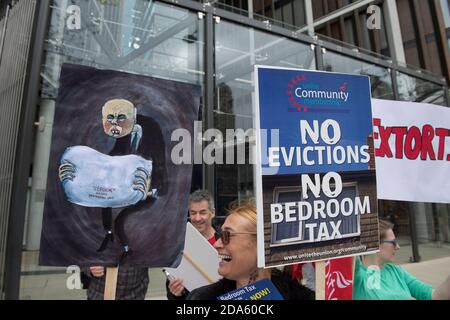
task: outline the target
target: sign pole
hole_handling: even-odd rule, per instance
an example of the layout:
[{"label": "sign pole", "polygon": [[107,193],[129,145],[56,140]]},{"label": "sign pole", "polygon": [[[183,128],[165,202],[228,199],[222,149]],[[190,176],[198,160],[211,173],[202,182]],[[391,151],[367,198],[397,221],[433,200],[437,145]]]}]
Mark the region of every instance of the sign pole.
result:
[{"label": "sign pole", "polygon": [[326,285],[325,278],[325,261],[317,261],[315,265],[315,273],[316,277],[315,284],[315,294],[316,300],[325,300],[325,283]]},{"label": "sign pole", "polygon": [[207,279],[207,281],[211,284],[215,282],[197,263],[194,260],[187,252],[183,252],[183,256],[187,259],[196,270],[201,273],[203,277]]},{"label": "sign pole", "polygon": [[118,268],[120,267],[107,267],[106,270],[105,288],[104,293],[104,300],[115,300],[116,296],[117,281],[118,273]]}]

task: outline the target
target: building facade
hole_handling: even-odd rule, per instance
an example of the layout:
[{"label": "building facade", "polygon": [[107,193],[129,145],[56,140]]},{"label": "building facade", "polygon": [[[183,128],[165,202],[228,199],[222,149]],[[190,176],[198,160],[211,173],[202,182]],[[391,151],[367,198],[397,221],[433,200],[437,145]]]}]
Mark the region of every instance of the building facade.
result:
[{"label": "building facade", "polygon": [[[28,276],[43,274],[65,275],[65,268],[44,269],[37,266],[54,108],[58,91],[60,70],[63,62],[146,75],[199,85],[202,89],[201,112],[202,132],[214,127],[225,135],[226,129],[251,129],[253,125],[253,68],[255,64],[367,75],[371,80],[372,97],[382,99],[423,102],[450,106],[448,84],[450,79],[449,42],[450,14],[448,0],[419,1],[415,0],[358,0],[230,0],[203,2],[184,0],[173,1],[129,0],[18,0],[0,2],[0,123],[2,150],[0,154],[0,290],[2,298],[51,298],[72,297],[64,282],[57,297],[40,289],[27,287]],[[404,251],[403,261],[417,261],[450,255],[450,205],[380,201],[380,215],[395,221],[397,234]],[[242,164],[221,163],[194,165],[192,189],[203,187],[214,193],[219,221],[230,201],[253,195],[253,168],[249,161],[250,140],[237,141],[233,138],[223,142],[224,154],[241,149],[246,150],[246,161]]]}]

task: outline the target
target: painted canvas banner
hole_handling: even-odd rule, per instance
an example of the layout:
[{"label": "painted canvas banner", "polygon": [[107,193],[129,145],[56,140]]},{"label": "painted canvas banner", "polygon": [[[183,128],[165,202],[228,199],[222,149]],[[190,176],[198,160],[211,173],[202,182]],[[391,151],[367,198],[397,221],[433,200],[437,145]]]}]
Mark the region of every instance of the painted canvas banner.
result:
[{"label": "painted canvas banner", "polygon": [[171,132],[182,127],[192,134],[199,107],[200,88],[194,85],[139,75],[69,64],[64,64],[62,68],[54,122],[40,252],[40,265],[63,266],[75,265],[82,266],[103,265],[107,266],[126,265],[153,267],[177,267],[181,260],[185,236],[188,198],[191,182],[192,164],[175,165],[171,160],[171,151],[176,142],[171,142]]}]

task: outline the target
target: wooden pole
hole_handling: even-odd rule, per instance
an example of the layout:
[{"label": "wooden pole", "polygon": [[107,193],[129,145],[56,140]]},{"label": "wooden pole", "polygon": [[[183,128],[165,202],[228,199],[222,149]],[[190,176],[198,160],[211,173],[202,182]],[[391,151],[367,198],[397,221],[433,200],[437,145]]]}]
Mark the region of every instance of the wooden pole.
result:
[{"label": "wooden pole", "polygon": [[215,282],[200,266],[194,261],[190,255],[185,252],[183,252],[184,257],[192,264],[194,268],[198,271],[207,279],[209,283],[213,283]]},{"label": "wooden pole", "polygon": [[106,270],[105,288],[104,293],[104,300],[115,300],[116,296],[117,281],[118,273],[118,267],[107,267]]},{"label": "wooden pole", "polygon": [[325,261],[317,261],[315,266],[315,276],[316,274],[315,286],[316,290],[315,291],[316,300],[325,300],[325,271]]},{"label": "wooden pole", "polygon": [[352,299],[350,300],[353,300],[354,285],[355,277],[355,273],[356,259],[360,258],[358,257],[354,257],[356,256],[352,257],[352,274],[351,272],[352,278]]}]

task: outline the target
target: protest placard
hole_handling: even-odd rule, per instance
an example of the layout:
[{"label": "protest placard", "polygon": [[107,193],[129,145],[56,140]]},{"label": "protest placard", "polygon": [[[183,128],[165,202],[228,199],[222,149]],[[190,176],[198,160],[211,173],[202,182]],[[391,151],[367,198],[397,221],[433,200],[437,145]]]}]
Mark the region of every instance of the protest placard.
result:
[{"label": "protest placard", "polygon": [[372,104],[374,127],[375,156],[377,171],[377,190],[379,199],[407,201],[439,203],[450,203],[450,109],[446,107],[422,103],[420,103],[372,99]]},{"label": "protest placard", "polygon": [[376,183],[373,153],[373,136],[370,85],[369,77],[363,76],[303,70],[255,66],[256,98],[255,119],[256,137],[256,156],[255,177],[258,213],[258,266],[270,267],[310,261],[316,261],[361,254],[377,251],[379,246]]},{"label": "protest placard", "polygon": [[178,268],[166,268],[170,275],[182,278],[184,287],[190,291],[202,286],[208,285],[221,279],[221,277],[218,273],[219,265],[219,259],[217,251],[191,223],[187,223],[185,245],[183,252],[183,258]]}]

